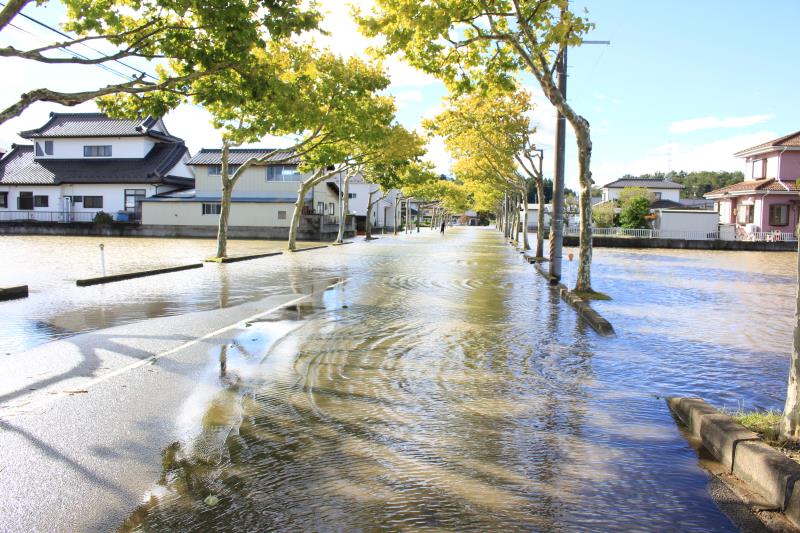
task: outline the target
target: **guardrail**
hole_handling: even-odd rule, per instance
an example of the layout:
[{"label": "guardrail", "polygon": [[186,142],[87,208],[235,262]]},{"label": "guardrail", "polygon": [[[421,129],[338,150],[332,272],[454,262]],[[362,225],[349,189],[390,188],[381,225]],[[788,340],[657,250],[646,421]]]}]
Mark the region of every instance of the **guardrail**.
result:
[{"label": "guardrail", "polygon": [[93,222],[96,212],[75,212],[22,210],[24,211],[8,211],[0,210],[0,222],[36,221],[37,222],[63,223],[82,222]]}]

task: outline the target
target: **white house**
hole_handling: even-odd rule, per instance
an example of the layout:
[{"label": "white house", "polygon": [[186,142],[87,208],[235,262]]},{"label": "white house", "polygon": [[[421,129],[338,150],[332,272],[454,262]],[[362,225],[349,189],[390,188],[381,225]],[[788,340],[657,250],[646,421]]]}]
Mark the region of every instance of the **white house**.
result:
[{"label": "white house", "polygon": [[[264,158],[264,160],[249,167],[238,180],[233,189],[229,226],[230,236],[273,238],[286,238],[289,229],[300,182],[310,176],[298,170],[299,159],[283,149],[230,149],[229,163],[233,168],[253,158]],[[191,190],[163,193],[143,201],[143,225],[171,226],[179,234],[211,235],[218,225],[221,206],[221,149],[203,149],[187,162],[195,174],[195,188]],[[302,218],[298,236],[302,239],[329,239],[338,231],[339,189],[332,180],[315,186],[305,198]]]},{"label": "white house", "polygon": [[639,187],[648,189],[655,196],[655,200],[666,200],[679,203],[680,199],[680,192],[685,186],[665,179],[657,178],[621,178],[605,185],[602,189],[602,201],[617,200],[622,190],[628,187]]},{"label": "white house", "polygon": [[[349,213],[355,216],[357,231],[364,231],[367,213],[369,194],[373,190],[373,201],[383,196],[377,185],[366,182],[362,174],[358,173],[350,178],[348,194],[348,207]],[[400,193],[396,190],[391,190],[385,197],[373,205],[371,216],[371,227],[393,229],[394,225],[395,200]]]},{"label": "white house", "polygon": [[[538,219],[539,203],[527,203],[528,217],[527,229],[538,229]],[[549,227],[551,218],[552,204],[545,204],[545,212],[544,219],[545,227]],[[520,212],[521,216],[524,216],[524,213]]]},{"label": "white house", "polygon": [[30,145],[16,145],[0,159],[0,220],[35,220],[59,222],[90,221],[101,210],[123,220],[140,218],[142,200],[150,196],[191,187],[195,181],[188,165],[188,151],[183,141],[169,134],[162,120],[149,117],[143,120],[112,119],[101,113],[51,113],[49,121],[40,128],[21,132],[20,136],[34,142]]}]

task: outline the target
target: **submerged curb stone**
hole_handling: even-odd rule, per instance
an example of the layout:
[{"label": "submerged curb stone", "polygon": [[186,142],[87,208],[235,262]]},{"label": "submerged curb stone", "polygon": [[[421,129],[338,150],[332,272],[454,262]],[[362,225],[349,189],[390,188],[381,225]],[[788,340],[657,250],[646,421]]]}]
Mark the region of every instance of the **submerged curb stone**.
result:
[{"label": "submerged curb stone", "polygon": [[114,282],[143,277],[192,269],[203,267],[203,263],[192,264],[166,268],[143,271],[93,278],[82,279],[76,280],[76,286],[87,286]]},{"label": "submerged curb stone", "polygon": [[0,301],[10,300],[24,298],[28,297],[29,293],[28,286],[26,285],[20,285],[22,286],[17,286],[5,288],[0,288]]},{"label": "submerged curb stone", "polygon": [[262,258],[275,256],[284,254],[280,251],[278,252],[273,252],[253,255],[239,256],[209,259],[204,260],[204,262],[229,263],[239,262],[244,261]]},{"label": "submerged curb stone", "polygon": [[728,416],[708,404],[700,398],[689,398],[671,397],[666,399],[669,408],[682,423],[700,440],[704,447],[734,475],[748,485],[752,491],[762,496],[776,509],[782,511],[795,526],[800,526],[800,482],[800,464],[787,457],[762,441],[754,432],[748,430]]}]

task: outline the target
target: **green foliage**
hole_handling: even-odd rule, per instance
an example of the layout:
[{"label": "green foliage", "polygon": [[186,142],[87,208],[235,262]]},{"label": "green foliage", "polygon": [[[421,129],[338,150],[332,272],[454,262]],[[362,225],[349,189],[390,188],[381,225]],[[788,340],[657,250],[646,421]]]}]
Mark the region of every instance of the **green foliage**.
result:
[{"label": "green foliage", "polygon": [[615,227],[617,220],[615,212],[615,206],[613,202],[604,202],[604,203],[594,206],[592,211],[593,223],[596,227],[604,228]]},{"label": "green foliage", "polygon": [[620,205],[620,207],[624,209],[631,201],[637,198],[645,198],[648,202],[648,204],[653,202],[655,199],[655,195],[648,189],[644,187],[625,187],[620,192],[618,201]]},{"label": "green foliage", "polygon": [[744,411],[740,410],[731,414],[734,420],[748,429],[758,434],[768,442],[777,442],[781,440],[780,435],[780,427],[781,413],[777,411]]},{"label": "green foliage", "polygon": [[109,225],[113,223],[113,219],[112,215],[103,211],[98,211],[93,218],[93,223],[96,225]]},{"label": "green foliage", "polygon": [[624,203],[619,216],[620,226],[624,228],[633,229],[641,229],[647,227],[647,222],[645,218],[649,213],[650,201],[645,197],[637,196],[629,199]]}]

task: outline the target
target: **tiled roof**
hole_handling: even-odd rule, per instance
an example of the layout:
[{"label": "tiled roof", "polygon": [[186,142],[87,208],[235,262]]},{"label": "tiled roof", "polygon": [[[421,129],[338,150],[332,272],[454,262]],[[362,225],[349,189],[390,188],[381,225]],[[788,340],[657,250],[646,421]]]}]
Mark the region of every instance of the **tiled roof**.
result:
[{"label": "tiled roof", "polygon": [[39,128],[20,132],[20,136],[27,139],[46,138],[104,137],[133,137],[150,136],[160,139],[175,141],[181,141],[169,134],[156,118],[150,117],[134,120],[111,118],[102,113],[51,113],[48,122]]},{"label": "tiled roof", "polygon": [[602,186],[606,188],[643,187],[647,188],[670,189],[684,189],[683,185],[665,179],[653,178],[622,178]]},{"label": "tiled roof", "polygon": [[[275,163],[295,165],[300,163],[300,157],[291,157],[287,160],[283,160],[294,153],[290,150],[285,150],[270,148],[264,149],[252,148],[244,148],[240,149],[231,149],[229,155],[229,163],[236,165],[242,164],[253,158],[264,158],[262,163]],[[221,165],[221,149],[201,149],[195,156],[191,158],[188,164],[193,165]]]},{"label": "tiled roof", "polygon": [[742,156],[747,154],[747,153],[760,151],[771,148],[796,147],[800,147],[800,131],[794,133],[745,149],[735,153],[734,156]]},{"label": "tiled roof", "polygon": [[740,182],[706,193],[704,197],[710,197],[722,195],[728,193],[766,191],[785,192],[800,192],[800,188],[796,182],[782,182],[770,177],[770,179],[754,180],[748,180]]},{"label": "tiled roof", "polygon": [[78,160],[33,159],[33,146],[15,146],[0,162],[0,185],[14,184],[19,185],[51,185],[63,183],[160,183],[188,151],[184,143],[157,143],[143,159],[116,159]]}]

